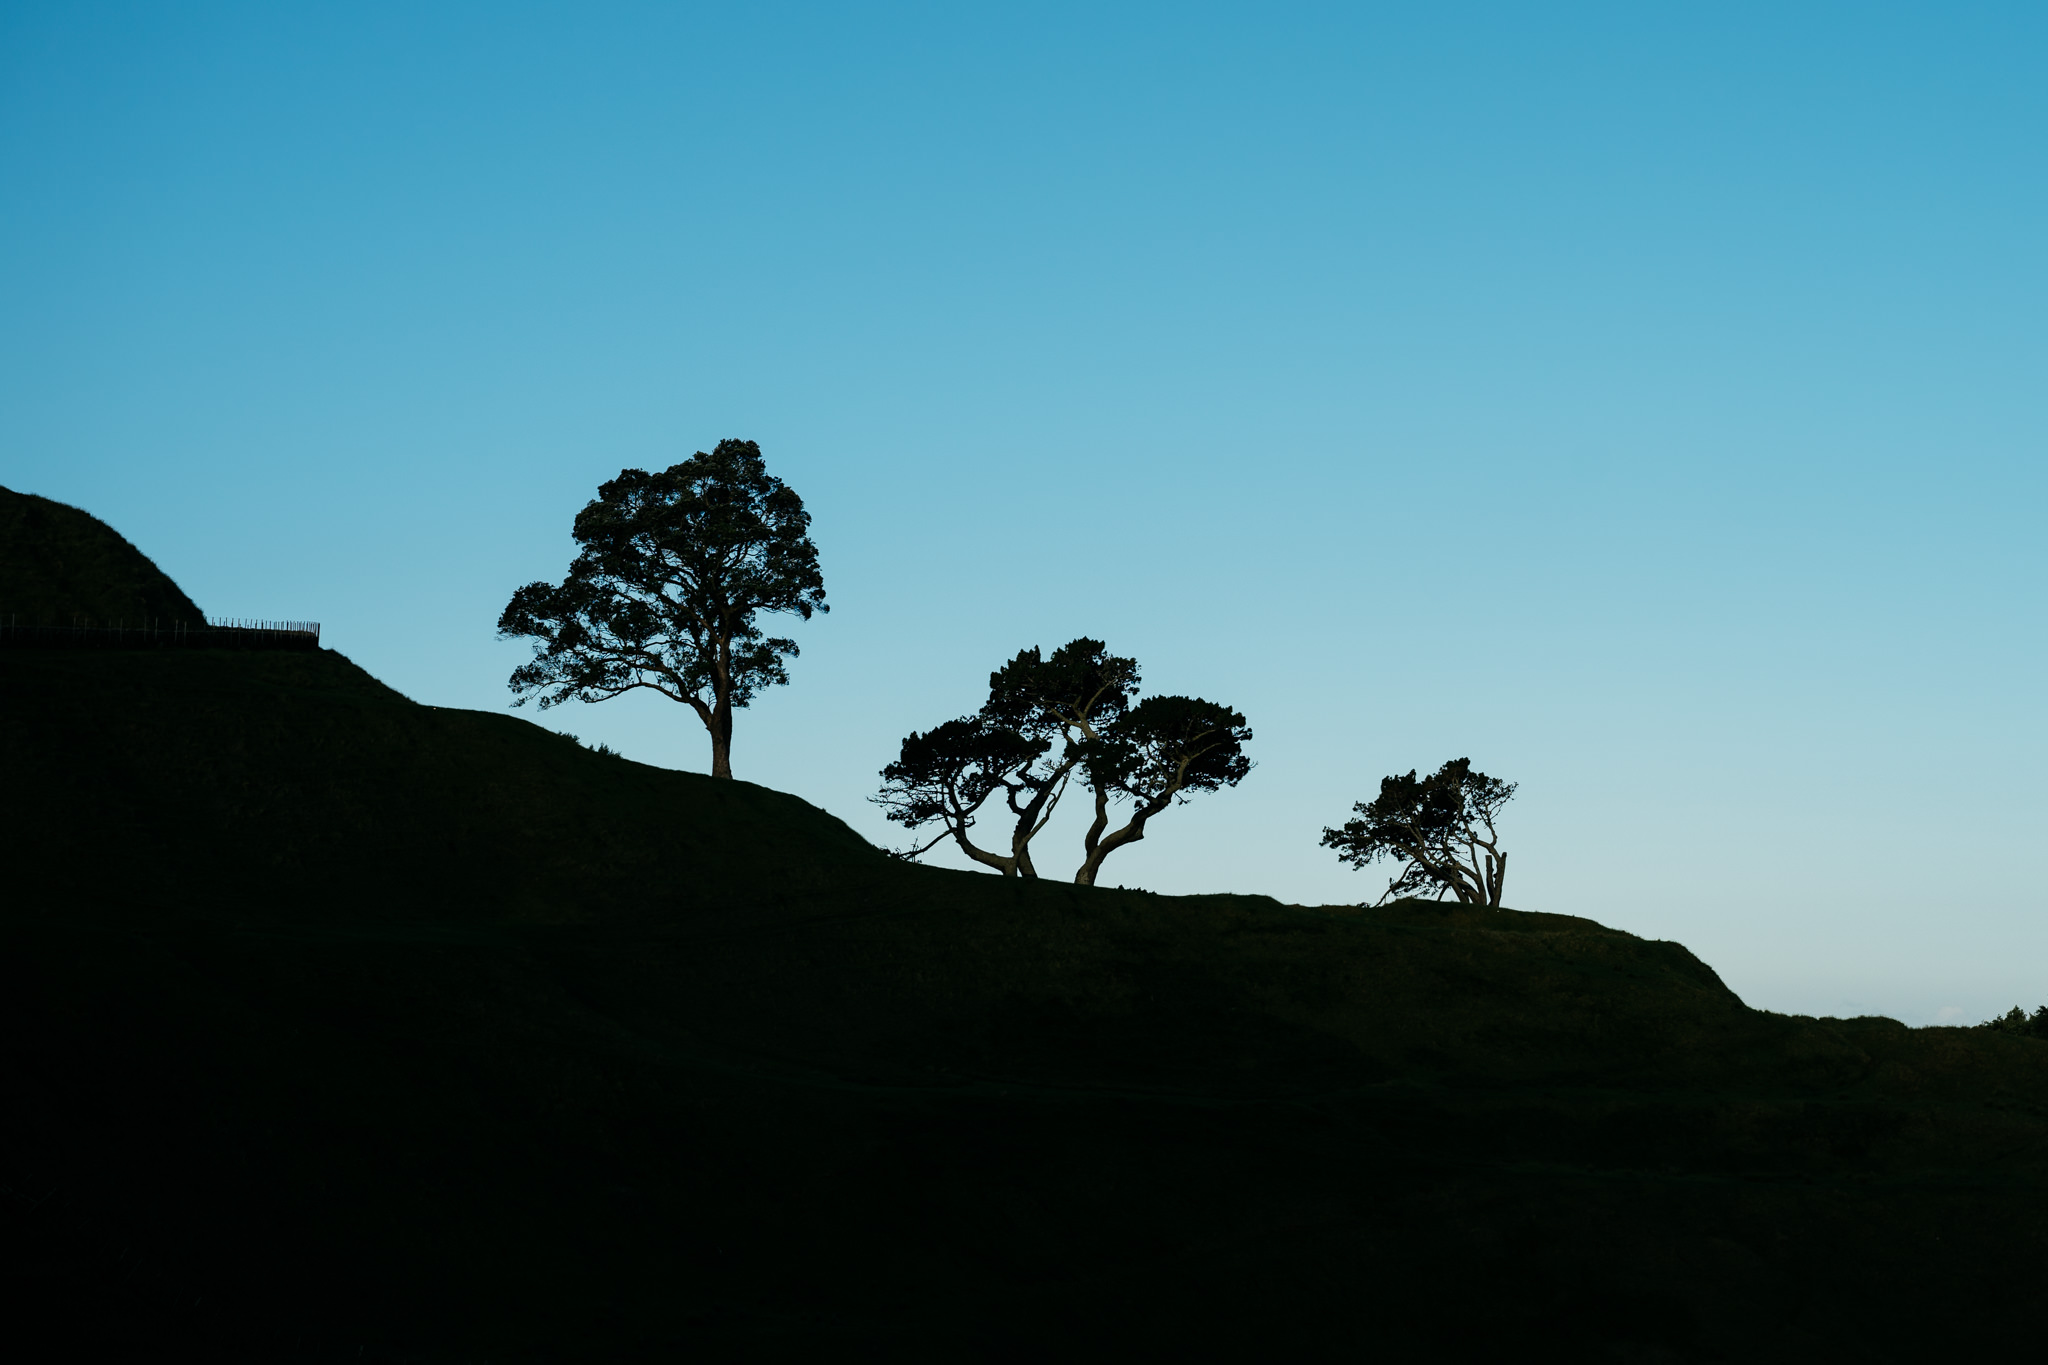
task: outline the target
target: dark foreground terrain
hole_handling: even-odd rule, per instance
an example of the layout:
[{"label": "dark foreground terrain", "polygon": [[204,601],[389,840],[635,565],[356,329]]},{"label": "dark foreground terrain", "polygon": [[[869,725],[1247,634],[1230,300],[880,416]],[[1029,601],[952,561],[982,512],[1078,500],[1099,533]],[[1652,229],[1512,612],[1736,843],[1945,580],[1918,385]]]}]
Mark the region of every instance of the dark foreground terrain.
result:
[{"label": "dark foreground terrain", "polygon": [[1755,1013],[1685,950],[1564,917],[1408,903],[1365,913],[1021,883],[897,864],[794,797],[603,757],[519,719],[415,706],[333,654],[199,652],[0,652],[0,878],[0,1196],[12,1339],[69,1342],[51,1358],[488,1361],[784,1357],[1006,1359],[1213,1356],[1570,1360],[1891,1360],[2040,1346],[2048,1244],[2048,1043],[1990,1033]]}]

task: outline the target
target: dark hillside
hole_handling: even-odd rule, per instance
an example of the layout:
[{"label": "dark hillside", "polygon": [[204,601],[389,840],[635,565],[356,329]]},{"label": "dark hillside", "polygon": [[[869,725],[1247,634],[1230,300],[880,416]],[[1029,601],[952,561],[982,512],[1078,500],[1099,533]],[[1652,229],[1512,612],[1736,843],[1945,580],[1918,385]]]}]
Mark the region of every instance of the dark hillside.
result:
[{"label": "dark hillside", "polygon": [[0,706],[35,721],[0,734],[0,763],[36,779],[9,792],[0,825],[14,846],[45,850],[32,876],[47,885],[46,906],[90,897],[105,915],[168,919],[305,919],[319,922],[662,923],[799,891],[813,892],[886,870],[888,859],[835,819],[797,799],[746,783],[719,782],[597,755],[565,737],[516,718],[415,705],[331,651],[243,656],[236,651],[200,649],[132,657],[73,651],[10,655],[0,665]]},{"label": "dark hillside", "polygon": [[1409,903],[1369,912],[1032,884],[900,865],[795,797],[602,757],[519,719],[415,706],[334,655],[191,652],[0,654],[0,822],[10,854],[0,925],[0,1080],[11,1100],[0,1136],[0,1215],[23,1299],[97,1351],[261,1359],[580,1360],[744,1356],[1012,1359],[1161,1353],[1642,1360],[1879,1359],[1997,1345],[2044,1324],[2036,1287],[2048,1248],[2048,1043],[1993,1034],[1754,1013],[1689,953],[1573,918]]},{"label": "dark hillside", "polygon": [[18,618],[23,625],[68,625],[81,616],[94,623],[160,621],[167,624],[204,625],[202,613],[166,574],[115,530],[80,509],[42,497],[0,488],[0,618]]}]

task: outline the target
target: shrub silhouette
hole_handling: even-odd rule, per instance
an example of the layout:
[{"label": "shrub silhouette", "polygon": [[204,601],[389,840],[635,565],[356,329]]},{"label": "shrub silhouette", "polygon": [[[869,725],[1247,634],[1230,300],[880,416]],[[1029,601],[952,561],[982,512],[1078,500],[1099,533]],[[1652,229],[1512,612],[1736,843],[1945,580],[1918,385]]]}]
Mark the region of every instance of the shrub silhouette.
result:
[{"label": "shrub silhouette", "polygon": [[2038,1007],[2030,1017],[2022,1008],[2016,1006],[2005,1015],[1995,1017],[1976,1026],[1977,1028],[2009,1033],[2021,1036],[2048,1039],[2048,1006]]}]

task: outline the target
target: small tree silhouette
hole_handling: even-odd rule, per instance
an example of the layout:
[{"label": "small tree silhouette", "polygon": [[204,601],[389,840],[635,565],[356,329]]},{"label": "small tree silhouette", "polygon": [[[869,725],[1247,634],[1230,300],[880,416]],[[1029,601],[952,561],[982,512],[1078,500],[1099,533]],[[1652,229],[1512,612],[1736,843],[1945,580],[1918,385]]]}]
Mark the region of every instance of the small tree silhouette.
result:
[{"label": "small tree silhouette", "polygon": [[1394,858],[1404,864],[1379,901],[1424,891],[1453,894],[1460,902],[1500,907],[1507,857],[1500,847],[1494,819],[1517,787],[1474,770],[1468,758],[1448,762],[1425,780],[1415,772],[1383,778],[1378,799],[1354,804],[1356,816],[1341,827],[1324,829],[1321,844],[1336,850],[1341,860],[1360,869],[1381,858]]}]

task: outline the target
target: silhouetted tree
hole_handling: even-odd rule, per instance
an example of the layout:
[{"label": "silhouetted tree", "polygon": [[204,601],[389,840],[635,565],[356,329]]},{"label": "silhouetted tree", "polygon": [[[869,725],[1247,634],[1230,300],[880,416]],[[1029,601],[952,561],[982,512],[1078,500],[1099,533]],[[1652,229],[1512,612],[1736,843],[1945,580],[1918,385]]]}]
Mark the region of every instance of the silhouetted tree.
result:
[{"label": "silhouetted tree", "polygon": [[1355,804],[1356,817],[1341,827],[1324,829],[1321,844],[1337,850],[1341,860],[1360,869],[1380,858],[1393,858],[1405,864],[1380,900],[1425,891],[1454,894],[1460,902],[1500,907],[1507,857],[1500,847],[1494,818],[1517,787],[1473,770],[1469,759],[1460,758],[1447,763],[1428,778],[1419,780],[1416,772],[1383,778],[1378,798]]},{"label": "silhouetted tree", "polygon": [[659,473],[628,469],[606,484],[576,518],[572,534],[581,548],[561,585],[537,582],[517,590],[498,622],[499,635],[535,639],[535,656],[509,679],[520,704],[537,695],[543,709],[571,700],[601,701],[644,687],[692,707],[711,735],[713,776],[729,778],[733,714],[765,687],[788,682],[786,661],[800,652],[792,639],[765,636],[756,618],[760,613],[787,613],[803,619],[828,610],[815,546],[808,536],[810,517],[796,493],[766,471],[759,448],[753,441],[727,440]]},{"label": "silhouetted tree", "polygon": [[[1226,706],[1186,696],[1155,696],[1141,701],[1084,751],[1084,764],[1095,799],[1094,817],[1084,837],[1084,859],[1074,881],[1093,886],[1103,860],[1113,851],[1144,838],[1147,823],[1177,801],[1184,802],[1190,794],[1237,785],[1252,767],[1241,747],[1253,737],[1243,715]],[[1135,811],[1122,827],[1108,833],[1110,803],[1117,796],[1134,801]]]},{"label": "silhouetted tree", "polygon": [[[1023,651],[990,675],[988,697],[979,713],[905,739],[898,761],[883,770],[884,788],[877,800],[895,821],[913,829],[938,822],[941,831],[932,841],[905,854],[913,858],[950,836],[970,858],[1011,875],[1036,876],[1029,843],[1046,825],[1082,760],[1084,747],[1127,708],[1140,674],[1135,660],[1108,655],[1102,642],[1081,638],[1046,656],[1036,647]],[[977,812],[1000,789],[1011,823],[1008,854],[997,854],[976,846],[967,836]]]},{"label": "silhouetted tree", "polygon": [[[882,770],[883,792],[875,800],[885,807],[888,818],[913,830],[936,824],[940,831],[925,845],[904,851],[903,856],[914,859],[949,837],[973,860],[1010,875],[1036,876],[1027,852],[1030,839],[1042,825],[1049,803],[1035,792],[1034,766],[1051,745],[992,723],[979,715],[949,721],[923,734],[914,732],[903,741],[898,760]],[[1016,822],[1007,855],[986,851],[968,838],[978,813],[998,791],[1003,791]]]},{"label": "silhouetted tree", "polygon": [[[1184,697],[1159,697],[1132,704],[1141,673],[1135,660],[1109,654],[1102,642],[1082,637],[1046,655],[1034,646],[990,675],[989,696],[979,713],[906,738],[898,761],[883,770],[884,790],[876,799],[894,820],[913,829],[936,823],[940,833],[906,856],[916,857],[950,836],[974,860],[1012,875],[1037,876],[1029,848],[1077,774],[1093,789],[1096,807],[1076,882],[1091,885],[1109,852],[1143,838],[1147,822],[1189,793],[1236,784],[1251,767],[1241,751],[1250,734],[1241,715],[1215,704]],[[1006,855],[979,848],[967,837],[976,817],[999,790],[1011,820],[1010,849]],[[1137,805],[1131,819],[1114,832],[1108,831],[1110,805],[1123,797]]]}]

